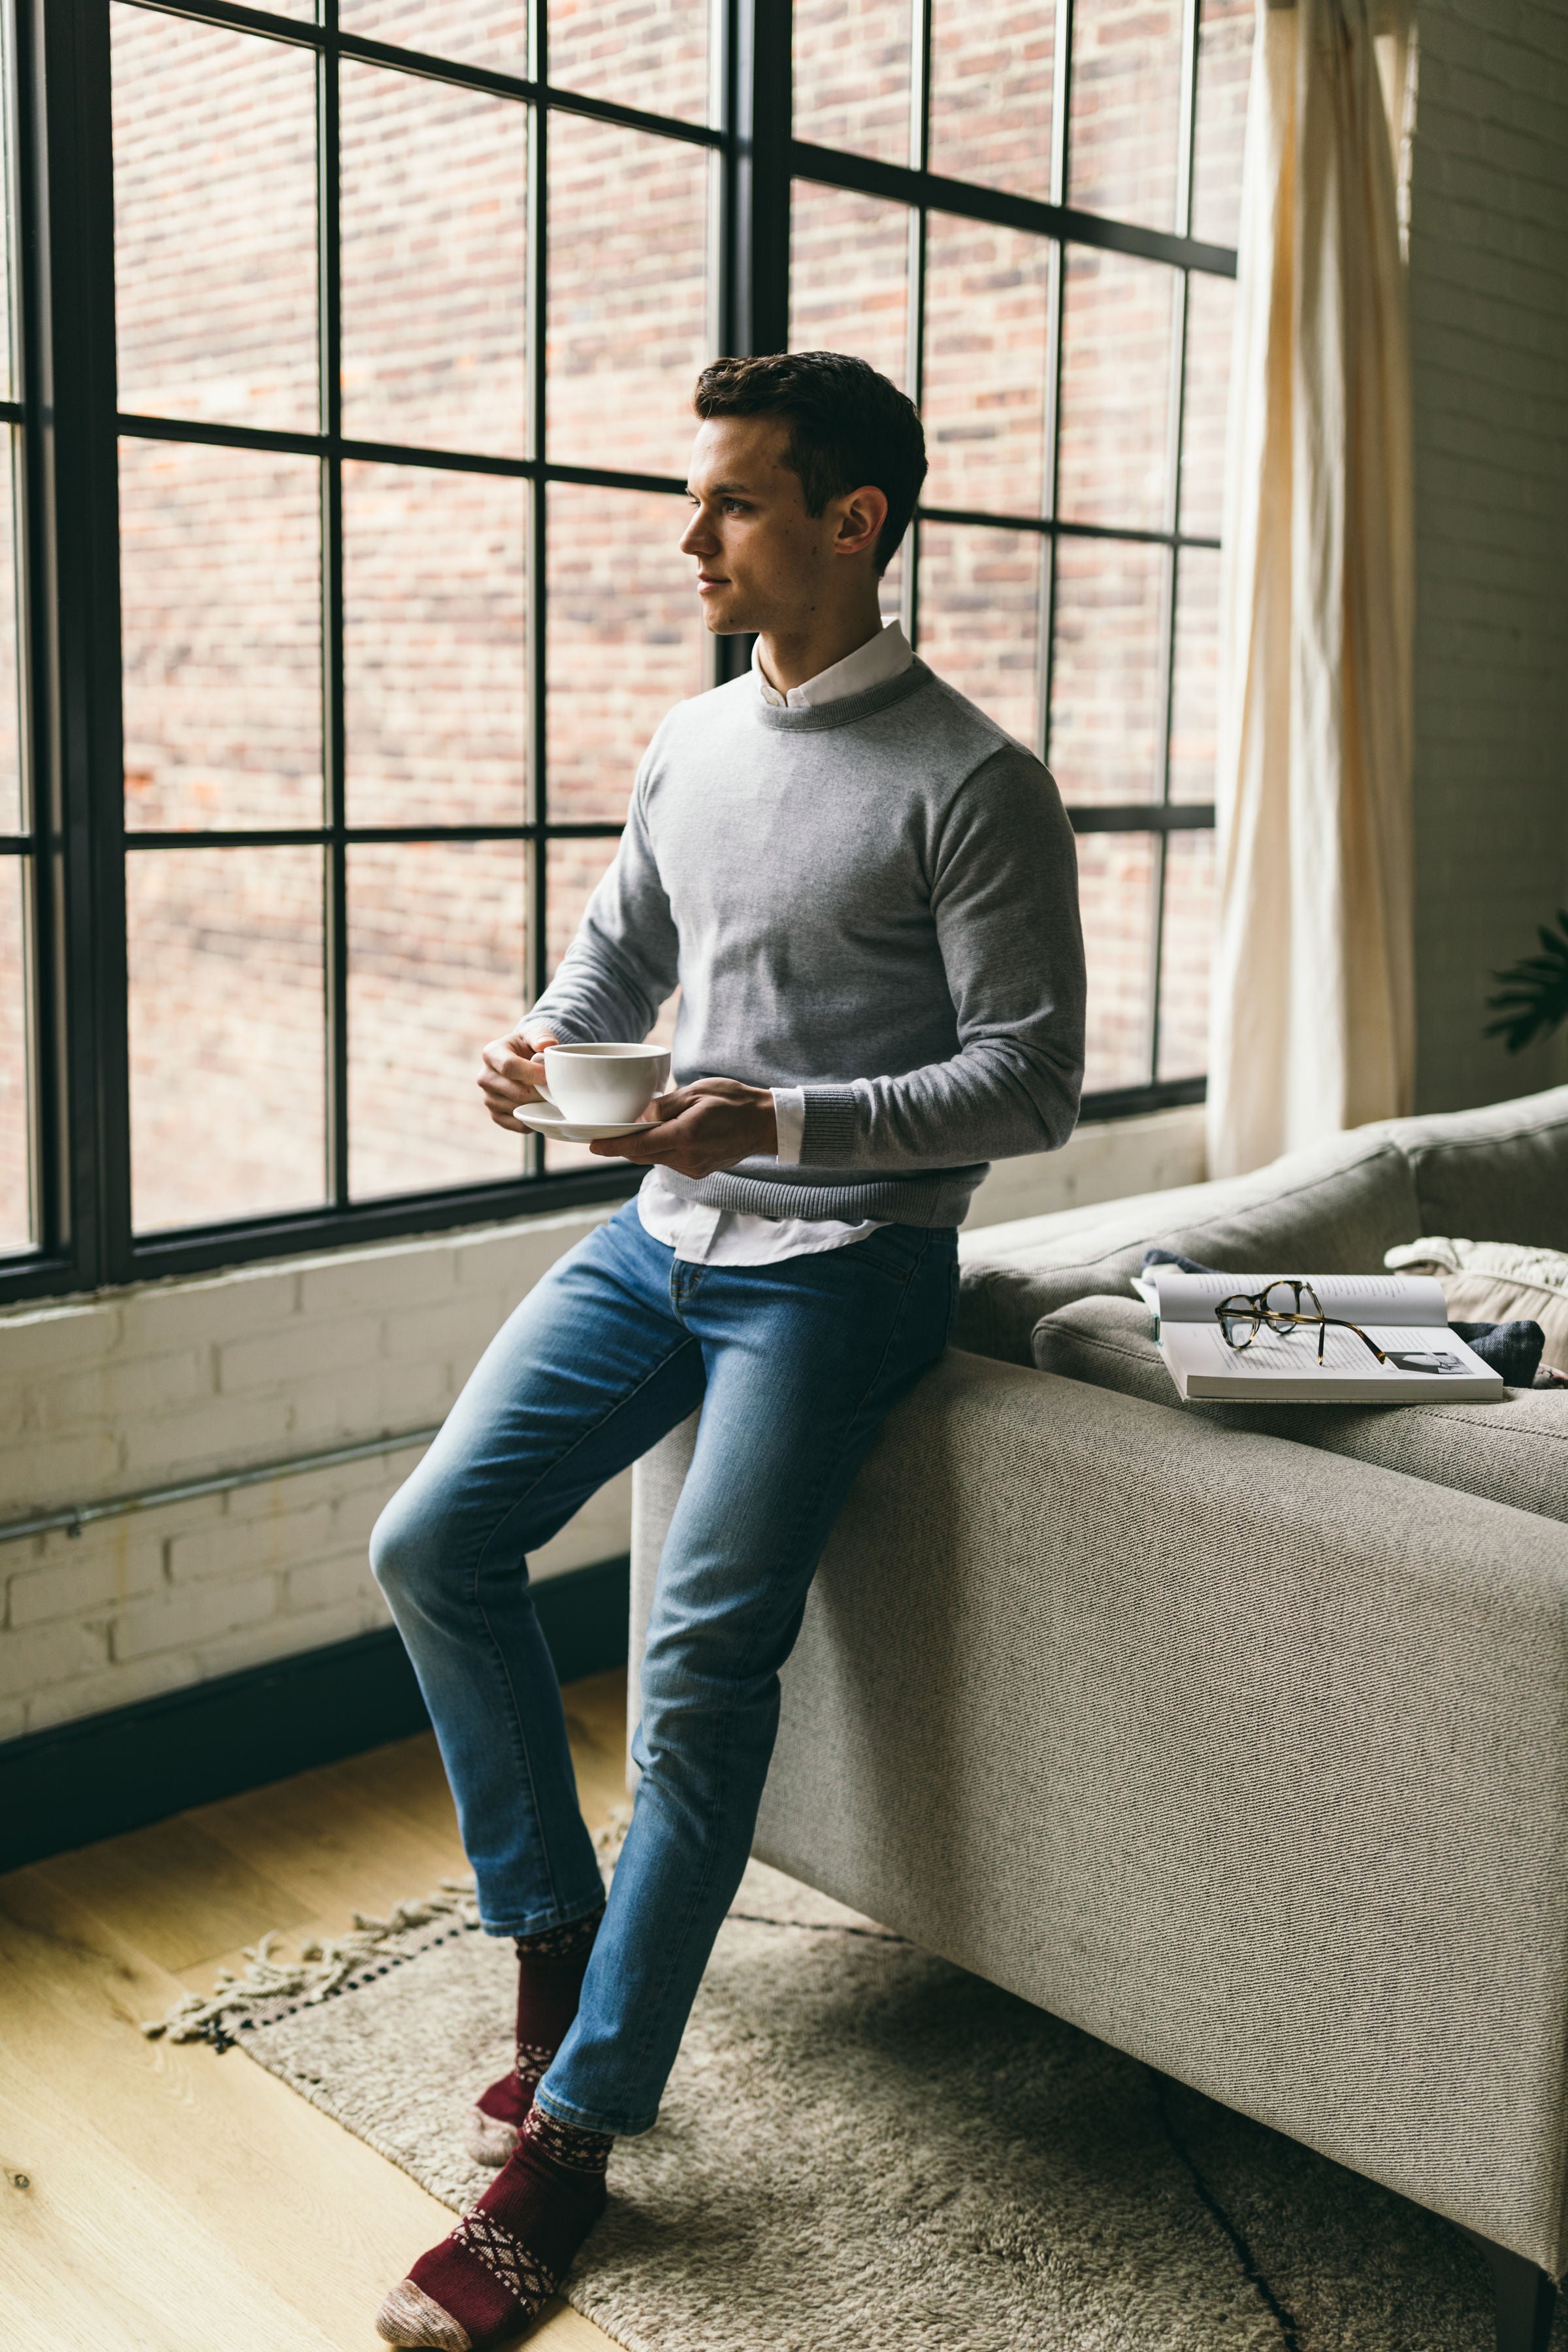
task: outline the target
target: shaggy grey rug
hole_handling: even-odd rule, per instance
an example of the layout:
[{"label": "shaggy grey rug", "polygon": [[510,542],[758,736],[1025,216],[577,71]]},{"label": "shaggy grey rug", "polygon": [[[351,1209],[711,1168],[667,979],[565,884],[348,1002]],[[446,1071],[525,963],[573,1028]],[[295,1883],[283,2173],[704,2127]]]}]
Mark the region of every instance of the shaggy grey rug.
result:
[{"label": "shaggy grey rug", "polygon": [[[611,2169],[612,2205],[569,2281],[569,2299],[631,2352],[1491,2352],[1489,2289],[1480,2257],[1447,2225],[754,1864],[720,1938],[656,2132],[619,2147]],[[485,2185],[462,2151],[465,2104],[506,2065],[514,1965],[510,1947],[474,1930],[471,1907],[447,1898],[445,1912],[363,1943],[346,1982],[324,2000],[244,1999],[216,2029],[458,2210]]]}]

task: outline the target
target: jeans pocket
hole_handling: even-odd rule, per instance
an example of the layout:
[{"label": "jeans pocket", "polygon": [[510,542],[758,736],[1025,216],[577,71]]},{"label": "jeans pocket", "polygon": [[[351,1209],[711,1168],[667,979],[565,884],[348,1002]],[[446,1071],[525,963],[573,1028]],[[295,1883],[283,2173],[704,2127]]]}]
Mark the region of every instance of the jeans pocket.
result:
[{"label": "jeans pocket", "polygon": [[887,1275],[901,1284],[909,1282],[932,1237],[925,1229],[904,1225],[888,1225],[849,1246],[848,1254],[857,1262]]}]

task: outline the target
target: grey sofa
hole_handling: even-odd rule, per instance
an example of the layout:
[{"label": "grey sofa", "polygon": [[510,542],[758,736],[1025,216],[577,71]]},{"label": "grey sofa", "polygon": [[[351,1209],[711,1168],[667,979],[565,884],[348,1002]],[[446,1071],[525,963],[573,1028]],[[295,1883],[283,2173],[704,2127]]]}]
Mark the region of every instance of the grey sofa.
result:
[{"label": "grey sofa", "polygon": [[[1453,2220],[1483,2244],[1498,2282],[1500,2352],[1544,2352],[1568,2227],[1568,1395],[1508,1393],[1497,1404],[1381,1410],[1180,1406],[1130,1289],[1145,1243],[1157,1240],[1235,1272],[1374,1269],[1392,1244],[1433,1232],[1568,1247],[1568,1087],[1482,1112],[1367,1128],[1245,1179],[1107,1210],[1089,1236],[1048,1219],[968,1236],[957,1345],[887,1425],[830,1542],[784,1681],[781,1732],[755,1843],[761,1857],[1205,2093]],[[633,1684],[660,1546],[690,1453],[693,1422],[637,1466],[633,1523]]]}]

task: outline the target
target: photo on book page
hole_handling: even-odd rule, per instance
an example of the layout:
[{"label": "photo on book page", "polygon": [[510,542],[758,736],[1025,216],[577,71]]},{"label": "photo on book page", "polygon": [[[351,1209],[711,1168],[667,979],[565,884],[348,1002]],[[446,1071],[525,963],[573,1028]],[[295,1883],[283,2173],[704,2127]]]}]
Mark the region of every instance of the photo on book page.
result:
[{"label": "photo on book page", "polygon": [[[1431,1277],[1314,1276],[1194,1275],[1163,1266],[1151,1268],[1136,1286],[1155,1314],[1155,1338],[1182,1399],[1210,1399],[1260,1402],[1379,1403],[1480,1401],[1502,1395],[1504,1381],[1450,1328],[1442,1289]],[[1309,1286],[1324,1316],[1322,1362],[1318,1362],[1319,1328],[1313,1320],[1279,1332],[1263,1324],[1245,1348],[1228,1345],[1215,1309],[1229,1298],[1249,1298],[1292,1279]],[[1289,1289],[1275,1290],[1274,1302],[1292,1305]],[[1303,1295],[1300,1310],[1310,1315],[1312,1298]]]}]

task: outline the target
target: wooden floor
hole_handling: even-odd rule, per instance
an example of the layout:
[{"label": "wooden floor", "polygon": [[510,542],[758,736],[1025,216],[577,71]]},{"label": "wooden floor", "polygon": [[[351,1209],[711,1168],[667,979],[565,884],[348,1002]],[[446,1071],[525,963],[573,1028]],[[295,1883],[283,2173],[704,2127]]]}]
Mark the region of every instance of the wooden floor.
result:
[{"label": "wooden floor", "polygon": [[[450,2212],[395,2168],[237,2051],[146,2040],[138,2029],[185,1990],[203,1990],[268,1927],[298,1937],[347,1929],[353,1909],[374,1914],[467,1871],[434,1739],[427,1734],[0,1877],[0,2337],[6,2352],[376,2352],[374,2315],[387,2287],[452,2224]],[[624,1678],[618,1671],[574,1685],[565,1694],[583,1811],[593,1828],[624,1800]],[[612,2339],[559,2304],[521,2340],[543,2352],[589,2352]]]}]

